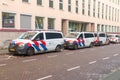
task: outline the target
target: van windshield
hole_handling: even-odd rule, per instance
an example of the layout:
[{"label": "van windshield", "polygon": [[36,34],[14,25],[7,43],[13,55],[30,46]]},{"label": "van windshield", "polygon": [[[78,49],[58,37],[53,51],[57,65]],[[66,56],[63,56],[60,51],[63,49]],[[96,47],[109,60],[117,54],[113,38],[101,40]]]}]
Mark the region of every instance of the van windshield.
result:
[{"label": "van windshield", "polygon": [[78,38],[76,37],[80,34],[78,33],[70,33],[66,35],[66,38]]},{"label": "van windshield", "polygon": [[18,39],[28,39],[28,40],[32,39],[32,37],[36,34],[38,33],[36,32],[26,32],[21,35],[20,36]]}]

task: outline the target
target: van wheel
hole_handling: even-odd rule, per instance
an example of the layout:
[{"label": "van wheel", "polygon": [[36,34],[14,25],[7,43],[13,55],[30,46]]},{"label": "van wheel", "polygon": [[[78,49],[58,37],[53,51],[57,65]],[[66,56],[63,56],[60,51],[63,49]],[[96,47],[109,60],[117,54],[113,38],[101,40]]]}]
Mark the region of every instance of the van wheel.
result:
[{"label": "van wheel", "polygon": [[74,46],[75,51],[76,50],[78,49],[78,45],[76,43]]},{"label": "van wheel", "polygon": [[60,52],[64,50],[64,49],[62,45],[58,45],[55,50],[55,51]]},{"label": "van wheel", "polygon": [[93,47],[95,45],[92,43],[90,43],[89,47]]},{"label": "van wheel", "polygon": [[28,48],[27,53],[28,56],[32,56],[34,53],[34,49],[32,48]]}]

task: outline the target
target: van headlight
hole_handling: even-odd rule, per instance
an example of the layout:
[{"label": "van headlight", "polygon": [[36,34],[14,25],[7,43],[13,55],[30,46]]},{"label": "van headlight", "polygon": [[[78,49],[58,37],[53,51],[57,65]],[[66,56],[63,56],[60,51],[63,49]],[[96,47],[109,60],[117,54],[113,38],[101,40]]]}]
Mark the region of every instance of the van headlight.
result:
[{"label": "van headlight", "polygon": [[24,47],[26,45],[22,44],[17,45],[20,47]]}]

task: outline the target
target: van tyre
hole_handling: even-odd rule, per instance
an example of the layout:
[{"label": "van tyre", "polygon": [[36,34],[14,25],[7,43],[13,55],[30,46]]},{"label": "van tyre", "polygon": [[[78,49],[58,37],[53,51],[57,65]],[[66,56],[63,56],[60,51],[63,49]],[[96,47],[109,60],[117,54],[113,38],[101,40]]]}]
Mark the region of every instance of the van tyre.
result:
[{"label": "van tyre", "polygon": [[28,48],[27,51],[27,56],[32,56],[34,53],[34,49],[32,48]]},{"label": "van tyre", "polygon": [[55,50],[55,51],[60,52],[64,50],[64,47],[62,45],[58,45]]},{"label": "van tyre", "polygon": [[92,43],[90,43],[89,47],[93,47],[94,45],[93,41]]},{"label": "van tyre", "polygon": [[78,45],[76,43],[74,46],[75,51],[76,50],[78,49]]}]

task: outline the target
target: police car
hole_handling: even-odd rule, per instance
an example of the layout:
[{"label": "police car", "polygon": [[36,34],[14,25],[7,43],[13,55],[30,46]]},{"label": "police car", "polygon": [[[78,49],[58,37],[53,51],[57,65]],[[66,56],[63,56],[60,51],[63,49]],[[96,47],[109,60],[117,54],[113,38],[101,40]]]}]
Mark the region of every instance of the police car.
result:
[{"label": "police car", "polygon": [[93,32],[70,32],[70,33],[66,35],[65,40],[65,42],[64,47],[70,49],[76,49],[86,47],[90,47],[94,46],[94,41],[95,37]]},{"label": "police car", "polygon": [[64,47],[63,48],[64,41],[62,32],[56,31],[28,31],[24,33],[20,36],[20,37],[16,39],[11,41],[8,50],[9,48],[9,52],[15,53],[18,54],[22,54],[33,55],[35,53],[45,52],[52,51],[63,51]]}]

